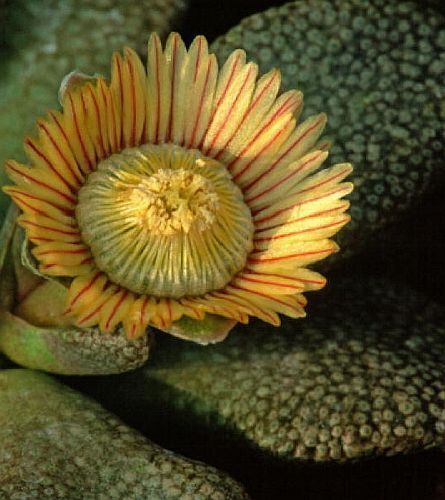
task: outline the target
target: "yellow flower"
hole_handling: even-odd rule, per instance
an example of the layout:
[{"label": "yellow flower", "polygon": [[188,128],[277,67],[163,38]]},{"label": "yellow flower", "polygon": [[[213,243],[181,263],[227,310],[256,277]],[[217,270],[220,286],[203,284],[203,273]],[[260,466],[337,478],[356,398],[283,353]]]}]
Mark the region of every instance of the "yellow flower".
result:
[{"label": "yellow flower", "polygon": [[340,199],[351,191],[353,185],[342,181],[351,171],[350,164],[339,164],[324,170],[318,170],[328,155],[328,143],[318,140],[327,119],[323,113],[295,125],[302,106],[302,93],[293,90],[279,95],[280,73],[276,69],[258,78],[258,67],[240,50],[234,51],[219,71],[215,55],[209,54],[206,39],[199,35],[187,50],[178,34],[172,33],[163,51],[157,34],[149,39],[147,71],[131,48],[113,56],[110,84],[101,77],[92,79],[74,78],[61,92],[63,112],[51,111],[46,119],[37,121],[38,138],[26,138],[25,147],[31,166],[12,161],[6,163],[7,172],[16,185],[4,189],[24,212],[18,219],[33,247],[32,251],[44,275],[63,278],[69,288],[67,311],[79,327],[97,326],[106,333],[121,323],[131,339],[141,335],[150,324],[167,330],[184,315],[200,321],[207,313],[246,323],[251,315],[279,326],[279,313],[302,318],[306,301],[302,293],[323,287],[326,279],[305,267],[337,250],[337,246],[329,238],[348,222],[348,202]]}]

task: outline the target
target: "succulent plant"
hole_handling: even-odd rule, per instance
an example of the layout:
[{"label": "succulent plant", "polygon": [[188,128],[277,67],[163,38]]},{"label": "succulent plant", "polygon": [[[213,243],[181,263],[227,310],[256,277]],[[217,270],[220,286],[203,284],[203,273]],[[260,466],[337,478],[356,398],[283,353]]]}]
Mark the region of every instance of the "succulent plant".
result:
[{"label": "succulent plant", "polygon": [[[117,342],[122,329],[130,340],[142,338],[150,325],[176,336],[204,344],[222,340],[237,322],[246,323],[252,315],[276,326],[280,324],[279,314],[303,318],[306,300],[302,293],[324,287],[325,279],[307,266],[339,249],[330,238],[349,221],[348,203],[340,199],[351,191],[352,183],[342,182],[352,169],[346,162],[320,171],[330,145],[319,138],[327,119],[322,113],[296,124],[302,104],[302,94],[294,89],[279,95],[280,75],[276,69],[259,78],[257,64],[245,62],[245,52],[236,49],[218,71],[215,55],[208,53],[206,38],[196,37],[188,51],[178,33],[169,36],[164,51],[157,35],[149,37],[147,73],[136,53],[128,48],[112,57],[111,81],[74,72],[63,80],[59,94],[63,111],[52,111],[37,123],[38,137],[25,137],[24,146],[29,165],[9,160],[5,169],[14,184],[3,188],[23,213],[16,218],[21,229],[13,230],[14,208],[5,226],[4,246],[11,240],[11,257],[18,284],[14,314],[37,327],[100,332]],[[31,343],[23,340],[20,347],[10,339],[13,329],[7,312],[0,341],[5,352],[21,363],[20,352]],[[89,336],[77,334],[81,342]]]}]

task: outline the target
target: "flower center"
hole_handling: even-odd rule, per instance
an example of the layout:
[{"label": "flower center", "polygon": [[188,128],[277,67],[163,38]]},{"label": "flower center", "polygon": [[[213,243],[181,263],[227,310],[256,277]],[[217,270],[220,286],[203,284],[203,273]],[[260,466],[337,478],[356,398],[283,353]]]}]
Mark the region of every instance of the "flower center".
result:
[{"label": "flower center", "polygon": [[221,163],[206,157],[196,150],[187,150],[171,144],[163,145],[146,145],[125,150],[99,163],[97,170],[89,175],[84,186],[80,189],[76,215],[83,241],[89,246],[97,267],[107,275],[111,281],[139,294],[175,298],[200,295],[224,287],[245,264],[247,256],[251,252],[254,228],[250,212],[237,185],[232,182],[229,172]]},{"label": "flower center", "polygon": [[144,224],[151,234],[172,235],[180,231],[188,233],[193,224],[199,232],[208,229],[214,221],[218,205],[218,196],[214,191],[210,182],[199,174],[181,168],[176,170],[172,169],[161,169],[149,178],[141,180],[140,184],[131,193],[131,199],[141,207],[141,224]]}]

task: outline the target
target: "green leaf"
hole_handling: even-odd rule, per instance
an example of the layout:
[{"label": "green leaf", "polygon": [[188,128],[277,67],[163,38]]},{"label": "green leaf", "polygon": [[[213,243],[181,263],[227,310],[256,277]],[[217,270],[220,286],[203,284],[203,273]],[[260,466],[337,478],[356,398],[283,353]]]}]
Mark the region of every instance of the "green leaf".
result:
[{"label": "green leaf", "polygon": [[179,320],[173,323],[171,327],[163,330],[167,333],[179,338],[192,341],[204,345],[216,343],[220,342],[225,339],[232,328],[237,324],[236,320],[230,319],[215,315],[210,314],[206,314],[203,320],[197,320],[185,316]]}]

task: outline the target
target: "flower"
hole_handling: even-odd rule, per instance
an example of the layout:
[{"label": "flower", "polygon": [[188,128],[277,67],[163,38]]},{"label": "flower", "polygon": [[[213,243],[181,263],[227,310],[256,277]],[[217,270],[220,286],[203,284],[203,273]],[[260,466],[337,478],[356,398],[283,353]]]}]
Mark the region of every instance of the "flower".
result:
[{"label": "flower", "polygon": [[201,321],[207,313],[245,323],[251,315],[278,326],[280,314],[302,318],[306,301],[302,293],[323,287],[326,279],[306,266],[338,250],[330,237],[349,221],[347,201],[340,199],[352,190],[352,184],[342,181],[351,171],[350,164],[339,164],[325,170],[318,170],[327,157],[328,141],[318,141],[327,119],[323,113],[295,125],[302,106],[302,93],[294,90],[278,95],[281,74],[275,69],[259,78],[257,65],[247,61],[244,51],[235,49],[219,71],[215,55],[209,54],[206,39],[199,35],[187,50],[178,33],[171,33],[164,51],[156,33],[149,38],[147,71],[131,48],[113,56],[110,84],[102,77],[88,79],[76,74],[65,81],[60,95],[63,111],[50,111],[47,118],[37,121],[38,138],[25,138],[25,148],[31,166],[8,160],[5,168],[15,185],[4,188],[23,212],[17,221],[25,230],[41,274],[64,281],[68,289],[66,312],[78,327],[98,325],[102,332],[110,332],[121,322],[129,338],[139,337],[150,324],[171,331],[183,316]]}]

